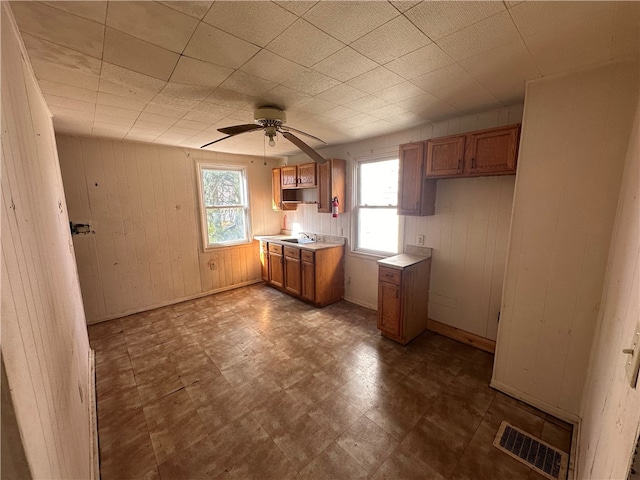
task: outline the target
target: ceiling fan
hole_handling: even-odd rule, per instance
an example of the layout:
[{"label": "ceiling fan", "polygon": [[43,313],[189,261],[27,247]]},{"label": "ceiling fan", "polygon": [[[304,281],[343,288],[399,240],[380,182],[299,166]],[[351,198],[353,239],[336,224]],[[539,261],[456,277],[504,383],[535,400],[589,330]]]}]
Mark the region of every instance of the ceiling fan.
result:
[{"label": "ceiling fan", "polygon": [[276,107],[267,106],[254,110],[254,124],[245,124],[232,126],[218,129],[219,132],[227,135],[227,136],[208,143],[199,148],[204,148],[218,142],[237,135],[258,130],[263,130],[265,136],[269,138],[269,146],[275,146],[275,139],[278,132],[286,139],[291,142],[317,163],[322,164],[326,162],[324,158],[312,148],[290,132],[292,131],[326,144],[326,142],[314,136],[293,128],[284,126],[286,122],[286,115],[284,111]]}]

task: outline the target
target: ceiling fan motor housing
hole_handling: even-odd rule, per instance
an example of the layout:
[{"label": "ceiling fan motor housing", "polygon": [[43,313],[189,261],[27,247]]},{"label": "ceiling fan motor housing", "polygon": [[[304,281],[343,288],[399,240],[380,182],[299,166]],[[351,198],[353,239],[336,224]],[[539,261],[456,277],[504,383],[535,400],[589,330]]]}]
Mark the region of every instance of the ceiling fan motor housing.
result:
[{"label": "ceiling fan motor housing", "polygon": [[286,115],[284,111],[278,108],[274,107],[262,107],[264,108],[259,108],[254,111],[254,119],[256,123],[262,126],[278,126],[283,125],[286,121]]}]

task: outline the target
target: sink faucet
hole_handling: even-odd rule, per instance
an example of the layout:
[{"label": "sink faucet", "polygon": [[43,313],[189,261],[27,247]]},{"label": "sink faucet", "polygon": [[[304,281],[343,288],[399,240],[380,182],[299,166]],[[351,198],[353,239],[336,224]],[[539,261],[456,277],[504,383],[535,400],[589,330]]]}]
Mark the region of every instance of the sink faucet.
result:
[{"label": "sink faucet", "polygon": [[309,234],[305,232],[301,232],[301,235],[310,240],[315,241],[313,242],[317,241],[317,235],[315,234]]}]

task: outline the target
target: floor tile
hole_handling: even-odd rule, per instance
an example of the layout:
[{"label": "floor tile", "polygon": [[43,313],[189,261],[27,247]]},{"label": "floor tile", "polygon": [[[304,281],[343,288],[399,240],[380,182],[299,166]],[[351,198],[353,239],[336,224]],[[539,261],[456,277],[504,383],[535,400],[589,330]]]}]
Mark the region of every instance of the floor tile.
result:
[{"label": "floor tile", "polygon": [[311,417],[305,414],[294,420],[286,424],[272,435],[274,441],[296,469],[298,471],[303,468],[324,450],[338,436],[335,432],[314,421]]},{"label": "floor tile", "polygon": [[208,437],[203,437],[201,440],[176,452],[159,465],[159,472],[162,480],[188,479],[211,479],[223,474],[225,472],[225,468],[217,457],[212,444]]},{"label": "floor tile", "polygon": [[408,480],[444,480],[444,477],[419,459],[414,456],[406,449],[399,447],[382,465],[373,476],[373,480],[395,480],[399,479]]},{"label": "floor tile", "polygon": [[399,443],[373,422],[367,418],[362,417],[338,438],[335,442],[347,452],[370,474],[376,471],[377,469],[399,444]]},{"label": "floor tile", "polygon": [[334,480],[338,479],[363,480],[368,478],[368,473],[358,462],[335,442],[334,442],[299,473],[300,478],[306,480]]}]

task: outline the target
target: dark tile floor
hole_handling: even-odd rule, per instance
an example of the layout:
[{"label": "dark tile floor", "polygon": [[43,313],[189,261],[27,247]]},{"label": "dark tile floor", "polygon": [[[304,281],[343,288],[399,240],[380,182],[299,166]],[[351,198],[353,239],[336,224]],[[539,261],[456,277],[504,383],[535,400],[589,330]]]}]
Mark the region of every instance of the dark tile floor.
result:
[{"label": "dark tile floor", "polygon": [[544,478],[491,446],[501,420],[505,420],[568,452],[572,427],[488,387],[493,356],[428,331],[405,348],[378,335],[375,312],[344,302],[318,310],[264,285],[255,285],[91,326],[88,331],[96,356],[99,437],[102,479],[296,479],[540,479]]}]

